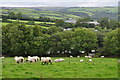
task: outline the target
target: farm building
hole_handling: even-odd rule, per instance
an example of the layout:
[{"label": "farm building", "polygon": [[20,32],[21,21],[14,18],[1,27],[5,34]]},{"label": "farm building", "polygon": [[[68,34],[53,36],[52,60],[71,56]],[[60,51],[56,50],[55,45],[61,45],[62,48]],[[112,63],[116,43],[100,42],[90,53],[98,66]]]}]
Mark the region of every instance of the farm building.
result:
[{"label": "farm building", "polygon": [[79,22],[82,23],[88,23],[89,24],[100,25],[100,23],[96,21],[93,21],[89,22]]}]

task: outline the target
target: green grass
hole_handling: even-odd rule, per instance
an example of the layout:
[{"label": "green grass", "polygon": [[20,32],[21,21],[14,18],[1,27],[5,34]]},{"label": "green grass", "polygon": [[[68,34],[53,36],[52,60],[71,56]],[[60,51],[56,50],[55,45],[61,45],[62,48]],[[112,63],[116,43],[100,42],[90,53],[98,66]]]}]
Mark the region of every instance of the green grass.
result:
[{"label": "green grass", "polygon": [[[46,22],[34,21],[36,25],[37,24],[45,23],[48,24],[56,24],[51,22]],[[23,20],[19,20],[19,23],[20,22],[28,23],[30,21]],[[18,22],[18,20],[8,19],[9,21],[16,22],[17,20]]]},{"label": "green grass", "polygon": [[5,25],[10,24],[5,22],[0,22],[0,24]]},{"label": "green grass", "polygon": [[[4,26],[8,24],[9,24],[11,23],[1,22],[0,21],[0,25],[1,23],[3,27]],[[40,27],[48,29],[50,27],[40,26],[39,24]],[[32,27],[36,26],[34,25],[28,25],[26,24],[27,27],[31,26]],[[36,23],[36,25],[37,25],[37,24]]]},{"label": "green grass", "polygon": [[2,59],[0,57],[0,80],[1,80],[2,76]]},{"label": "green grass", "polygon": [[[38,18],[40,16],[47,17],[55,19],[64,19],[69,18],[78,19],[80,17],[86,17],[83,15],[87,15],[86,14],[92,17],[92,18],[96,17],[94,18],[99,18],[100,20],[101,16],[103,16],[105,13],[105,15],[110,14],[106,17],[109,17],[113,19],[115,19],[115,15],[116,17],[118,12],[118,7],[83,7],[85,8],[79,7],[63,8],[56,8],[50,7],[52,8],[45,7],[47,8],[43,7],[45,8],[35,8],[37,9],[33,8],[20,8],[6,9],[2,9],[3,15],[8,15],[8,12],[16,12],[14,13],[23,12],[21,13],[25,16],[29,16],[31,17]],[[80,14],[82,13],[82,15],[78,15]],[[102,14],[103,12],[104,14]],[[74,14],[75,13],[77,14]]]},{"label": "green grass", "polygon": [[[19,64],[15,63],[14,59],[12,58],[6,58],[4,59],[3,60],[3,77],[6,78],[118,78],[118,62],[117,64],[118,59],[108,58],[93,58],[93,62],[88,62],[88,59],[84,58],[64,58],[65,60],[64,62],[60,62],[56,63],[54,61],[53,65],[41,65],[41,62],[31,63],[23,63]],[[84,62],[79,62],[80,59],[84,59]],[[54,58],[51,59],[54,60],[58,57],[54,57]]]}]

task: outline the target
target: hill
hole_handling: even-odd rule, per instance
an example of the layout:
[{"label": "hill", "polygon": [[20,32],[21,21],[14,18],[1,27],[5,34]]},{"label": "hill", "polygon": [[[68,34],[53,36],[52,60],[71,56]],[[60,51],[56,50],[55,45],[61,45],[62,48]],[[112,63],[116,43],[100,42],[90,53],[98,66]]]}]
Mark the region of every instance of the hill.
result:
[{"label": "hill", "polygon": [[28,8],[20,7],[19,8],[17,7],[18,8],[12,7],[10,8],[4,7],[2,9],[2,14],[4,15],[8,15],[8,12],[13,12],[17,13],[18,12],[22,12],[23,15],[26,16],[37,18],[40,16],[52,18],[57,19],[63,19],[65,20],[69,18],[77,19],[83,17],[90,17],[95,20],[97,20],[101,18],[102,17],[108,17],[110,19],[117,19],[118,12],[118,8],[116,7],[26,7]]}]

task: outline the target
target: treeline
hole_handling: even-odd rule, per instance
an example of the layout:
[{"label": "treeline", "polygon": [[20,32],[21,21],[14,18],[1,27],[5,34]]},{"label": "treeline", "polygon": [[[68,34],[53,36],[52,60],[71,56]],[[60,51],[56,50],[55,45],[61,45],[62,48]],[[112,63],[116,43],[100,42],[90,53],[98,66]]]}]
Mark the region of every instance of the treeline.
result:
[{"label": "treeline", "polygon": [[55,22],[55,19],[52,19],[47,17],[43,17],[41,16],[38,18],[29,17],[24,15],[20,12],[16,13],[12,12],[9,12],[8,15],[2,15],[3,22],[7,22],[7,19],[22,20],[30,21],[34,21],[47,22]]},{"label": "treeline", "polygon": [[97,21],[99,24],[100,25],[96,25],[93,23],[89,23],[88,25],[88,22],[94,22],[94,20],[93,20],[89,17],[83,17],[85,18],[81,18],[76,21],[76,23],[68,23],[63,21],[65,20],[59,20],[61,19],[57,20],[56,21],[56,26],[58,26],[66,28],[70,28],[79,27],[84,28],[82,27],[87,28],[96,28],[97,29],[99,27],[103,29],[116,29],[120,23],[116,20],[109,19],[106,17],[104,17],[100,19]]},{"label": "treeline", "polygon": [[87,54],[92,50],[96,50],[96,51],[101,53],[100,55],[112,56],[116,56],[120,55],[118,52],[119,48],[119,46],[117,46],[119,42],[118,41],[118,29],[120,28],[110,31],[112,32],[104,33],[108,35],[104,35],[103,32],[97,32],[93,30],[95,29],[79,28],[73,28],[72,30],[66,31],[68,30],[64,31],[65,30],[61,27],[58,27],[52,26],[47,29],[48,28],[43,28],[37,25],[33,26],[26,27],[26,25],[24,24],[17,23],[13,23],[2,27],[2,51],[3,55],[14,56],[18,55],[16,56],[23,55],[21,56],[36,55],[40,56],[44,55],[59,54],[73,55],[74,56],[81,54],[81,51],[85,51],[86,55]]}]

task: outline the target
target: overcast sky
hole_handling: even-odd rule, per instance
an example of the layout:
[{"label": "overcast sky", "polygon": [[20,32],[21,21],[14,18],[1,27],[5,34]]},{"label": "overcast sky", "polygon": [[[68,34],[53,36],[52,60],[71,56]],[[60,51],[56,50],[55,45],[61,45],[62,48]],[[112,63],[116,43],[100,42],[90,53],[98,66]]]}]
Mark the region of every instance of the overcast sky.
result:
[{"label": "overcast sky", "polygon": [[118,4],[119,0],[2,0],[1,6],[4,7],[2,6],[7,7],[97,7],[112,6],[118,6]]}]

